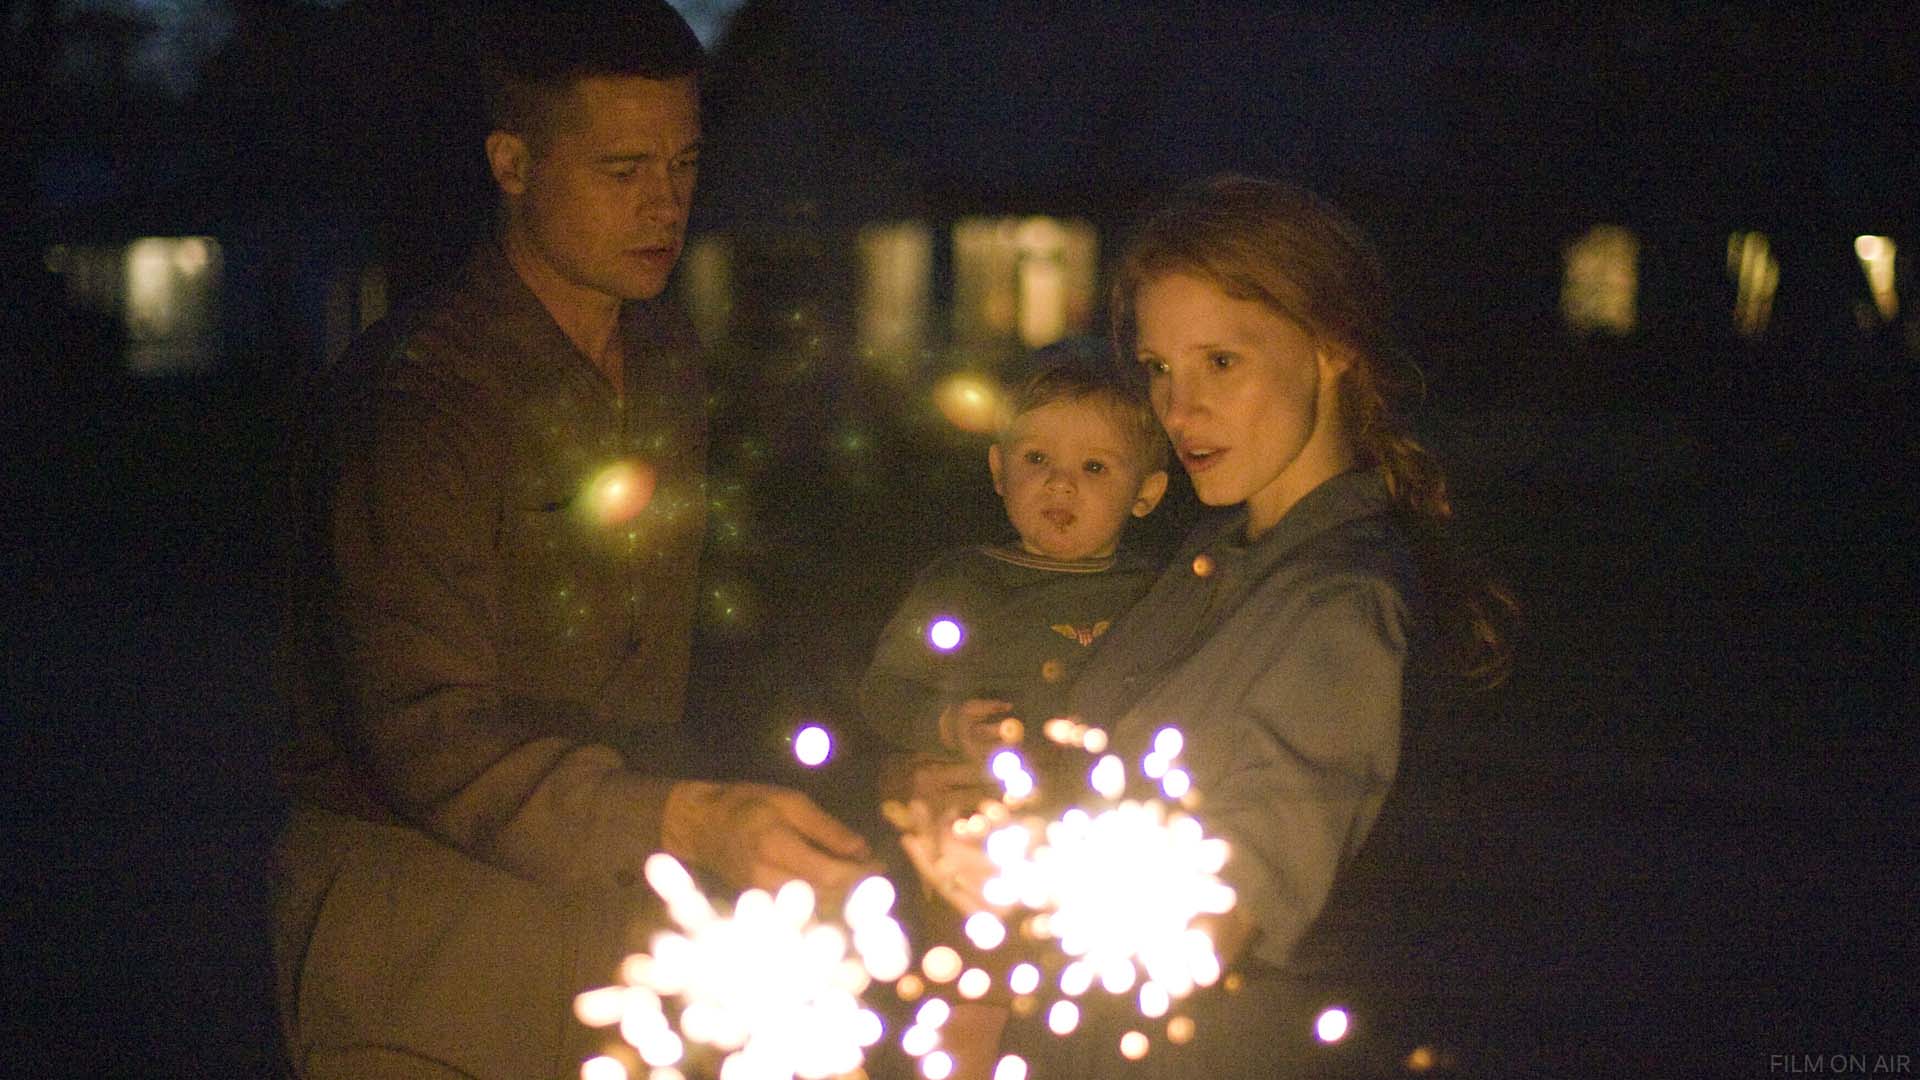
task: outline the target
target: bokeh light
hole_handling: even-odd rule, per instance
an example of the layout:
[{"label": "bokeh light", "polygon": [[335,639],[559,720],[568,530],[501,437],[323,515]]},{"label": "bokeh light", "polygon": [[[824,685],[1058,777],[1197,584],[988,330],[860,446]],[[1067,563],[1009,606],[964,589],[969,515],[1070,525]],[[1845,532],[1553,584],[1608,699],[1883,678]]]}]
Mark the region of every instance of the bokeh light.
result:
[{"label": "bokeh light", "polygon": [[1349,1030],[1350,1019],[1346,1010],[1339,1007],[1331,1007],[1322,1011],[1315,1020],[1314,1028],[1316,1037],[1323,1043],[1331,1044],[1339,1041],[1345,1037]]},{"label": "bokeh light", "polygon": [[794,754],[799,762],[806,767],[813,768],[821,766],[831,757],[833,746],[832,737],[826,729],[818,725],[810,724],[802,727],[795,733],[792,742]]},{"label": "bokeh light", "polygon": [[964,638],[963,628],[959,622],[953,619],[944,617],[935,620],[929,625],[926,638],[933,649],[943,652],[950,652],[959,647]]},{"label": "bokeh light", "polygon": [[934,387],[933,396],[936,407],[949,423],[959,430],[975,434],[991,434],[999,429],[1005,407],[1000,389],[989,380],[969,373],[957,373],[946,378]]},{"label": "bokeh light", "polygon": [[626,524],[643,511],[651,501],[655,490],[656,476],[652,466],[633,459],[622,459],[606,466],[593,475],[582,493],[581,504],[594,522],[606,526]]}]

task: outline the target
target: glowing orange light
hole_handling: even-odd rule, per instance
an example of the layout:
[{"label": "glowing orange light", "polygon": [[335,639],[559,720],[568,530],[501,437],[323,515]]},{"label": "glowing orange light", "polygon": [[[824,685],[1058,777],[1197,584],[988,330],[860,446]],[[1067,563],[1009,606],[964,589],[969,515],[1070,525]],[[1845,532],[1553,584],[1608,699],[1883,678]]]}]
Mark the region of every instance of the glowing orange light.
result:
[{"label": "glowing orange light", "polygon": [[1194,1037],[1195,1031],[1195,1022],[1188,1016],[1177,1016],[1168,1021],[1167,1032],[1169,1041],[1177,1045],[1184,1045]]},{"label": "glowing orange light", "polygon": [[591,519],[602,525],[619,525],[632,521],[650,502],[654,494],[656,479],[654,470],[644,463],[632,460],[620,460],[602,469],[589,480],[582,501]]},{"label": "glowing orange light", "polygon": [[1123,1057],[1130,1061],[1137,1061],[1145,1057],[1149,1048],[1149,1040],[1142,1032],[1130,1031],[1124,1034],[1120,1041],[1120,1050]]},{"label": "glowing orange light", "polygon": [[1000,428],[1005,408],[999,389],[990,382],[976,375],[960,373],[947,377],[935,386],[933,393],[936,406],[949,423],[960,430],[975,434],[991,434]]}]

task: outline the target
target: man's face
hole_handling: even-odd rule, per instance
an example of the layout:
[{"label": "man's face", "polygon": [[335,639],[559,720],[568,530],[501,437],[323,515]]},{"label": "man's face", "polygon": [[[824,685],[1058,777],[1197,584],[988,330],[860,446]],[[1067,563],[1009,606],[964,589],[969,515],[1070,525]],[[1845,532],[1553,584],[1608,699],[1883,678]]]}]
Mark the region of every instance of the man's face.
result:
[{"label": "man's face", "polygon": [[505,135],[505,161],[490,143],[496,179],[510,200],[509,226],[528,250],[567,285],[618,300],[650,299],[662,293],[682,247],[698,165],[700,126],[697,84],[692,76],[661,81],[637,76],[597,76],[579,80],[555,116],[543,145],[531,146],[516,136]]}]

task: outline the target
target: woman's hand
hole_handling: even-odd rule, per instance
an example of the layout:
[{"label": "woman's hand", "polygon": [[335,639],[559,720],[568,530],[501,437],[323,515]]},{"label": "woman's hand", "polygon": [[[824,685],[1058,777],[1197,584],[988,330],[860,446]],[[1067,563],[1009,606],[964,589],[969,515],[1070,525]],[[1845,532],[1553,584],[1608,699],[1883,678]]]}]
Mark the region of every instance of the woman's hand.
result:
[{"label": "woman's hand", "polygon": [[1000,794],[978,763],[917,756],[897,759],[882,769],[883,813],[900,833],[900,844],[925,885],[966,915],[986,907],[978,892],[994,871],[985,856],[981,838],[956,835],[954,823],[973,814],[983,802]]}]

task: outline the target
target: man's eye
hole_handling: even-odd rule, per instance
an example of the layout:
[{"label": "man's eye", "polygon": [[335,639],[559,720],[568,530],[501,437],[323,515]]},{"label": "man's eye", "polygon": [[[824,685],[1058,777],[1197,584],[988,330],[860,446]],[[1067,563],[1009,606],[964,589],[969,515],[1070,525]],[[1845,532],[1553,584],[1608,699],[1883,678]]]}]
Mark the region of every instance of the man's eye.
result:
[{"label": "man's eye", "polygon": [[1165,376],[1168,371],[1168,367],[1163,361],[1157,360],[1143,360],[1142,364],[1146,369],[1150,377]]},{"label": "man's eye", "polygon": [[1085,463],[1085,469],[1088,473],[1095,474],[1100,474],[1107,471],[1107,466],[1104,462],[1096,460],[1090,460]]},{"label": "man's eye", "polygon": [[1225,352],[1217,352],[1209,355],[1209,361],[1214,367],[1223,369],[1231,366],[1237,359],[1233,354]]}]

